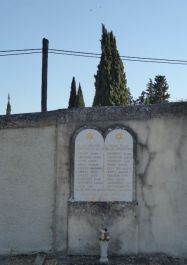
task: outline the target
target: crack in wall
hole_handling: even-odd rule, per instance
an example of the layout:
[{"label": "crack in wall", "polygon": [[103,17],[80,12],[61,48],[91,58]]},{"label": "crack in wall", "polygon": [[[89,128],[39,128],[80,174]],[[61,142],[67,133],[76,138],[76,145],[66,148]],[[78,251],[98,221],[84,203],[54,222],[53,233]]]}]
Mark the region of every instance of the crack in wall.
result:
[{"label": "crack in wall", "polygon": [[[149,235],[151,235],[153,241],[154,240],[155,241],[154,235],[152,229],[152,217],[154,216],[154,212],[156,207],[156,205],[149,204],[147,199],[146,196],[147,196],[146,192],[151,192],[153,187],[152,186],[152,185],[148,183],[149,177],[149,170],[157,154],[156,152],[151,152],[148,146],[148,142],[150,131],[150,129],[147,125],[148,134],[146,139],[146,143],[144,144],[140,142],[138,142],[139,155],[140,155],[142,161],[142,157],[144,156],[147,161],[146,161],[143,169],[142,172],[137,174],[139,179],[141,183],[140,188],[142,201],[144,206],[147,211],[147,216],[146,221],[147,219]],[[139,237],[138,241],[140,241],[140,235],[141,231],[139,229]]]}]

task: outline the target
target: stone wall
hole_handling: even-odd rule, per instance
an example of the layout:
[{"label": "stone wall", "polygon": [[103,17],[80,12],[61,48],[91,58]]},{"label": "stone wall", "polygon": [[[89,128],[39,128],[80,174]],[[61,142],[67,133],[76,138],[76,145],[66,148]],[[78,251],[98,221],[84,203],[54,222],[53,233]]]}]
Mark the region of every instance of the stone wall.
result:
[{"label": "stone wall", "polygon": [[0,254],[34,251],[47,251],[51,249],[52,239],[53,210],[54,198],[55,161],[54,134],[54,128],[46,127],[44,128],[34,128],[6,129],[0,130],[0,191],[0,249]]},{"label": "stone wall", "polygon": [[[7,254],[28,253],[36,251],[44,251],[48,252],[59,251],[65,254],[98,254],[99,249],[98,242],[98,232],[101,227],[108,227],[111,237],[109,248],[109,255],[121,255],[129,253],[155,253],[162,252],[170,255],[187,257],[187,174],[187,103],[170,103],[161,105],[126,107],[109,107],[87,108],[68,110],[61,110],[44,113],[12,115],[8,118],[4,116],[0,116],[0,207],[1,211],[0,218],[0,254]],[[77,130],[85,126],[98,128],[103,133],[109,128],[121,126],[132,132],[135,147],[134,168],[134,202],[78,202],[71,199],[73,183],[73,159],[74,151],[73,140]]]}]

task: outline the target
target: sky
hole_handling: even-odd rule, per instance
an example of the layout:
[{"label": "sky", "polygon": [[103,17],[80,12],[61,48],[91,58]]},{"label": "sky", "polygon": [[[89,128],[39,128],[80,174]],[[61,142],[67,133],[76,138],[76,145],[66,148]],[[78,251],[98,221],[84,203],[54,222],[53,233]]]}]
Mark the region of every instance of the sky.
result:
[{"label": "sky", "polygon": [[[112,30],[117,42],[118,52],[123,56],[135,56],[187,60],[187,0],[52,0],[0,0],[0,29],[1,35],[0,50],[42,48],[42,38],[46,37],[49,41],[49,48],[56,49],[101,53],[100,41],[101,37],[101,24],[105,25],[108,31]],[[32,55],[12,56],[0,57],[0,114],[5,115],[8,93],[10,93],[12,114],[18,113],[37,112],[41,110],[41,53]],[[94,79],[99,61],[97,58],[87,58],[49,54],[48,63],[48,110],[54,110],[68,107],[72,77],[75,76],[77,87],[79,82],[82,88],[86,106],[91,107],[95,92]],[[172,101],[187,99],[187,65],[174,65],[133,62],[123,61],[128,85],[134,98],[137,98],[145,88],[149,80],[159,74],[166,76]]]}]

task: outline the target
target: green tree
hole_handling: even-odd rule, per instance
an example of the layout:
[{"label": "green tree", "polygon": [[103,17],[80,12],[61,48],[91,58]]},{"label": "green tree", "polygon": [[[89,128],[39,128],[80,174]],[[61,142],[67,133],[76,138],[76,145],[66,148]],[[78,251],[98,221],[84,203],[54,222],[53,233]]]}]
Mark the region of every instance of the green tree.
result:
[{"label": "green tree", "polygon": [[107,32],[107,31],[104,25],[102,25],[101,52],[102,50],[100,62],[98,65],[97,73],[95,76],[95,95],[93,103],[93,106],[97,106],[100,105],[104,106],[121,105],[128,105],[128,95],[127,82],[123,64],[118,52],[116,44],[116,40],[112,32]]},{"label": "green tree", "polygon": [[8,93],[8,99],[6,111],[6,114],[8,117],[11,113],[11,107],[10,100],[10,96]]},{"label": "green tree", "polygon": [[76,95],[76,84],[75,77],[73,77],[72,80],[70,93],[69,104],[68,108],[72,108],[75,107]]},{"label": "green tree", "polygon": [[152,80],[150,77],[148,84],[147,82],[146,96],[145,100],[145,104],[154,104],[155,102],[155,98],[154,85]]},{"label": "green tree", "polygon": [[130,88],[127,88],[128,94],[128,105],[130,105],[134,104],[134,100],[132,95],[130,91]]},{"label": "green tree", "polygon": [[82,91],[80,83],[79,84],[78,90],[75,103],[75,107],[85,107],[85,105]]},{"label": "green tree", "polygon": [[140,96],[139,96],[137,100],[136,98],[135,104],[146,104],[146,92],[144,91],[142,91]]},{"label": "green tree", "polygon": [[168,102],[168,100],[170,96],[167,91],[168,91],[169,87],[165,76],[163,75],[159,75],[155,76],[153,87],[154,93],[154,103],[161,103]]},{"label": "green tree", "polygon": [[135,102],[135,104],[151,104],[168,102],[168,100],[170,96],[167,91],[168,91],[169,87],[165,76],[163,75],[156,75],[153,83],[152,79],[149,79],[149,82],[147,83],[147,87],[146,91],[142,91],[141,95],[140,96]]}]

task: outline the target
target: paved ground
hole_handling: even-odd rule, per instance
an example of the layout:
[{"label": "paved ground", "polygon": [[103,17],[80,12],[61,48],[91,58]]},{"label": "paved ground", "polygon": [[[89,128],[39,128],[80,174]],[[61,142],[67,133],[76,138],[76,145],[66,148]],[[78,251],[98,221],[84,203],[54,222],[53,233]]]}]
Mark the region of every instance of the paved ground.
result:
[{"label": "paved ground", "polygon": [[[60,256],[47,256],[43,254],[39,255],[21,256],[1,257],[0,258],[0,265],[98,265],[99,263],[99,257],[81,256],[66,257]],[[137,255],[139,256],[132,256],[114,257],[110,257],[109,260],[109,265],[187,265],[187,259],[183,259],[168,257],[165,255],[145,256],[141,255],[143,256]]]}]

